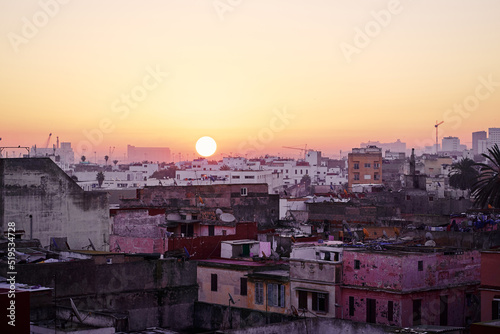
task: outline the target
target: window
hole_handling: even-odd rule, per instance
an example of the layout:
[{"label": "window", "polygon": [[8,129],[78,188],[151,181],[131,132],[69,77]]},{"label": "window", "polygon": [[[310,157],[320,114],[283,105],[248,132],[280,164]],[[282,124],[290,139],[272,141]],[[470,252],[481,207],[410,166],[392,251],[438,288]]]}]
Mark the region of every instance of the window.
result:
[{"label": "window", "polygon": [[354,298],[355,297],[351,296],[349,298],[349,316],[354,316]]},{"label": "window", "polygon": [[303,170],[301,168],[300,172],[301,176],[303,174]]},{"label": "window", "polygon": [[421,299],[417,299],[419,300],[413,300],[413,325],[416,326],[421,324]]},{"label": "window", "polygon": [[500,298],[494,298],[492,302],[492,320],[500,319]]},{"label": "window", "polygon": [[418,271],[423,271],[423,261],[418,261]]},{"label": "window", "polygon": [[371,175],[369,174],[365,174],[364,177],[365,180],[370,180],[371,179]]},{"label": "window", "polygon": [[371,164],[369,163],[365,163],[364,166],[366,168],[370,168],[371,166]]},{"label": "window", "polygon": [[366,301],[366,322],[369,323],[376,323],[376,299],[367,298]]},{"label": "window", "polygon": [[379,169],[380,167],[380,163],[378,162],[374,162],[373,166],[374,164],[374,169]]},{"label": "window", "polygon": [[241,277],[240,280],[240,295],[245,296],[247,295],[247,278],[245,277]]},{"label": "window", "polygon": [[245,187],[243,188],[241,188],[240,191],[240,195],[243,196],[247,196],[248,192],[247,194],[247,188]]},{"label": "window", "polygon": [[444,295],[442,296],[440,296],[440,326],[447,326],[448,324],[448,296]]},{"label": "window", "polygon": [[306,170],[306,174],[308,174],[308,170]]},{"label": "window", "polygon": [[354,180],[359,180],[360,178],[359,177],[359,173],[354,173]]},{"label": "window", "polygon": [[380,180],[380,174],[375,173],[374,176],[374,180]]},{"label": "window", "polygon": [[263,303],[264,298],[263,291],[263,282],[256,282],[255,285],[255,304],[257,304],[262,305]]},{"label": "window", "polygon": [[245,179],[255,179],[255,176],[251,175],[247,175],[246,174]]},{"label": "window", "polygon": [[354,260],[354,269],[360,269],[360,260]]},{"label": "window", "polygon": [[312,295],[312,310],[320,312],[328,312],[328,294],[322,293],[317,293],[313,292]]},{"label": "window", "polygon": [[433,196],[429,196],[429,201],[433,201]]},{"label": "window", "polygon": [[307,295],[308,295],[307,291],[303,291],[299,290],[298,293],[298,308],[302,310],[303,309],[307,309]]},{"label": "window", "polygon": [[297,170],[295,170],[295,174],[297,174]]},{"label": "window", "polygon": [[217,274],[211,274],[211,291],[217,291]]},{"label": "window", "polygon": [[232,175],[232,178],[235,179],[240,179],[240,176],[238,175]]},{"label": "window", "polygon": [[209,225],[208,228],[208,235],[210,236],[214,236],[215,234],[215,232],[214,225]]},{"label": "window", "polygon": [[388,301],[388,321],[393,321],[394,309],[394,305],[393,301]]},{"label": "window", "polygon": [[406,200],[410,200],[411,199],[410,195],[406,195]]},{"label": "window", "polygon": [[267,285],[267,289],[268,305],[270,306],[281,307],[285,307],[285,294],[284,285],[278,284],[273,284],[271,283]]},{"label": "window", "polygon": [[353,165],[353,169],[356,169],[354,170],[359,169],[359,162],[355,162]]}]

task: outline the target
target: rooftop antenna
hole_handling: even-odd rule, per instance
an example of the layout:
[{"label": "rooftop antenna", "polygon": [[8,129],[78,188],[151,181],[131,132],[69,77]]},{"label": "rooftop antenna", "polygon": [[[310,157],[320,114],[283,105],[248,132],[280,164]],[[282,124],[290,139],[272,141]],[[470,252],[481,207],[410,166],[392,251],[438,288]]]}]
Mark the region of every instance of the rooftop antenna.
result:
[{"label": "rooftop antenna", "polygon": [[445,122],[443,121],[442,121],[438,123],[437,119],[436,122],[435,126],[436,130],[436,154],[438,154],[438,126],[442,124],[443,123]]}]

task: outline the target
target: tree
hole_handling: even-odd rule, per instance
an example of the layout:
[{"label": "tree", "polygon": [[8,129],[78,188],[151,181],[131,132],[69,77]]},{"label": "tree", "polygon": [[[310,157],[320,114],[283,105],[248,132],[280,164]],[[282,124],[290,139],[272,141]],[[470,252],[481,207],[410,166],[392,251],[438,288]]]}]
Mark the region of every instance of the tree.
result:
[{"label": "tree", "polygon": [[497,208],[500,207],[500,149],[496,143],[493,147],[488,149],[488,154],[481,154],[486,159],[487,163],[480,163],[476,164],[480,169],[480,173],[475,184],[472,186],[473,191],[472,194],[475,198],[474,205],[479,207],[484,208],[490,205]]},{"label": "tree", "polygon": [[452,168],[449,174],[449,182],[451,187],[457,188],[463,190],[471,189],[474,184],[477,180],[479,174],[476,167],[476,163],[471,159],[465,158],[456,163],[452,164]]},{"label": "tree", "polygon": [[105,161],[106,166],[109,159],[109,156],[107,155],[106,154],[104,158],[105,160]]},{"label": "tree", "polygon": [[230,167],[226,165],[222,165],[220,168],[221,171],[227,171],[232,169]]},{"label": "tree", "polygon": [[102,172],[98,172],[96,178],[98,182],[99,188],[101,187],[105,178],[104,173]]},{"label": "tree", "polygon": [[115,167],[118,162],[118,160],[113,160],[114,166],[115,164]]},{"label": "tree", "polygon": [[86,157],[83,155],[82,154],[81,159],[82,163],[86,161]]}]

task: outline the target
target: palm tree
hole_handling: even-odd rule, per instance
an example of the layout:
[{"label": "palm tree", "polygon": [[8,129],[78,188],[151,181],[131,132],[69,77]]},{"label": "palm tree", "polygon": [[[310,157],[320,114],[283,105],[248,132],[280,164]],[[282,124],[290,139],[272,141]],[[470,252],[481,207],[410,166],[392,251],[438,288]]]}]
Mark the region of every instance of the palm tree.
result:
[{"label": "palm tree", "polygon": [[105,160],[105,161],[106,166],[109,159],[109,156],[107,155],[106,154],[104,158]]},{"label": "palm tree", "polygon": [[104,173],[102,172],[98,172],[96,178],[98,182],[99,188],[101,187],[105,178]]},{"label": "palm tree", "polygon": [[477,180],[479,174],[475,166],[476,165],[473,159],[465,158],[460,161],[456,163],[452,164],[452,169],[449,175],[449,180],[450,186],[464,190],[471,189],[473,185]]},{"label": "palm tree", "polygon": [[118,160],[113,160],[114,166],[115,164],[115,167],[118,162]]},{"label": "palm tree", "polygon": [[84,162],[85,162],[86,158],[83,154],[81,157],[81,161]]},{"label": "palm tree", "polygon": [[480,167],[480,174],[478,177],[477,181],[473,186],[473,192],[472,194],[475,198],[474,204],[482,208],[486,207],[490,205],[494,207],[500,207],[500,149],[496,143],[493,147],[488,149],[488,154],[481,154],[486,159],[487,163],[479,163],[476,165]]}]

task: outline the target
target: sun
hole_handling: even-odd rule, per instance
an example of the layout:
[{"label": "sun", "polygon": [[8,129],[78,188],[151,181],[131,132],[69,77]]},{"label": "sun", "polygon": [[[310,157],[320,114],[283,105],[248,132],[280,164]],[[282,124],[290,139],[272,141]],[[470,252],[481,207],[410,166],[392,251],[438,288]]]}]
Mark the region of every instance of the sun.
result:
[{"label": "sun", "polygon": [[214,139],[210,137],[206,136],[199,138],[197,142],[196,143],[196,150],[200,155],[204,157],[208,157],[214,154],[217,148],[217,145]]}]

